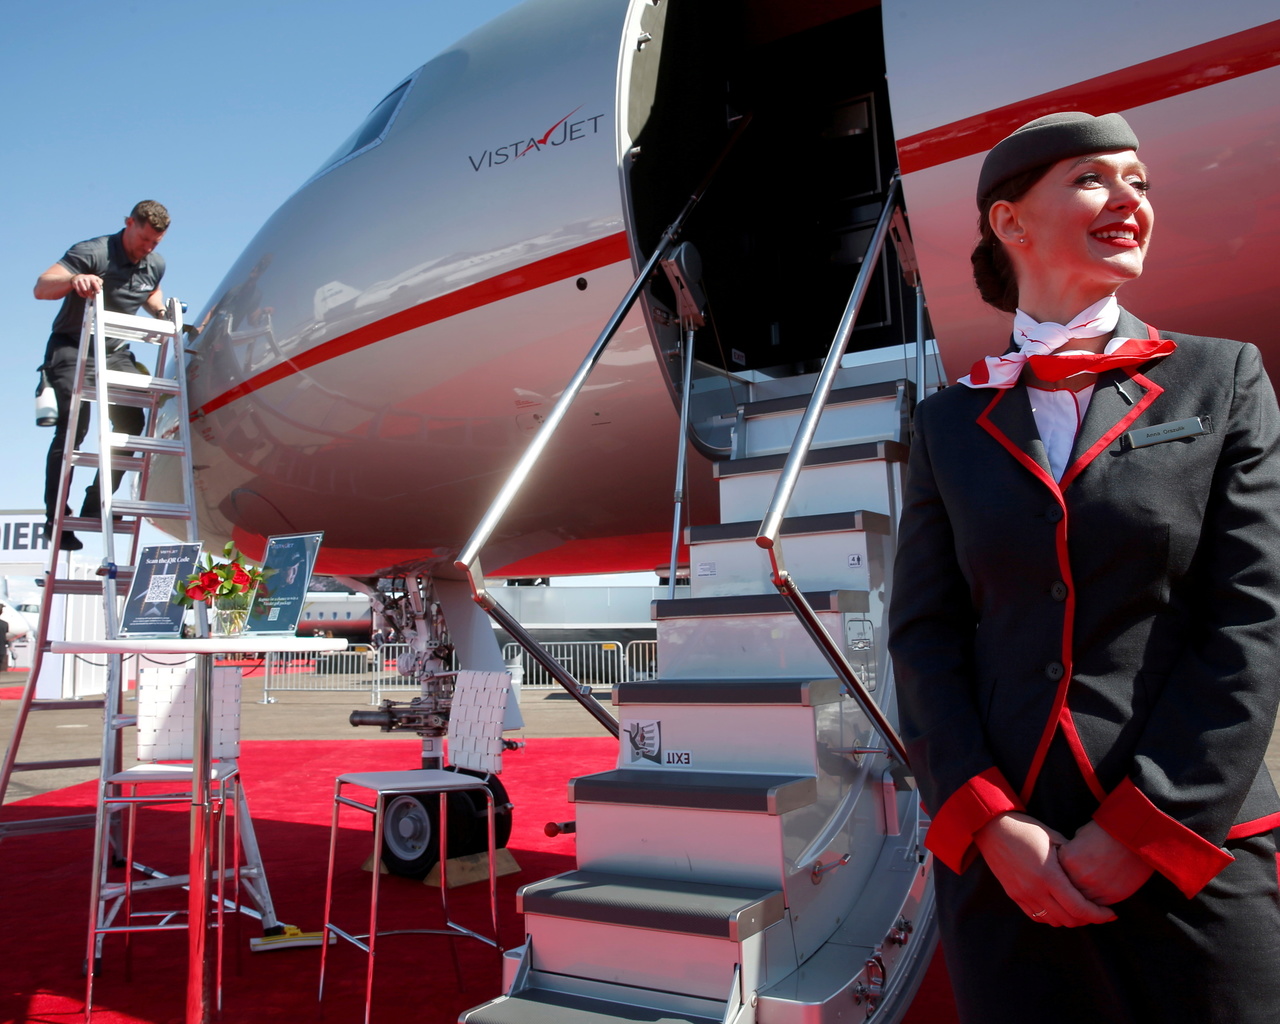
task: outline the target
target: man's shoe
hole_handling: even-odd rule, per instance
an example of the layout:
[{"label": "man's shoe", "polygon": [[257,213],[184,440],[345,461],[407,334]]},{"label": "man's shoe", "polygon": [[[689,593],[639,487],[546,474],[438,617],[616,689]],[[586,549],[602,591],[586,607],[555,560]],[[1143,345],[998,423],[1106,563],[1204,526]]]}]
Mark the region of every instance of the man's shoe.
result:
[{"label": "man's shoe", "polygon": [[[76,536],[73,532],[64,530],[60,536],[58,546],[60,550],[67,551],[76,551],[83,549],[83,544]],[[45,538],[51,538],[53,530],[53,522],[45,522],[43,530]]]}]

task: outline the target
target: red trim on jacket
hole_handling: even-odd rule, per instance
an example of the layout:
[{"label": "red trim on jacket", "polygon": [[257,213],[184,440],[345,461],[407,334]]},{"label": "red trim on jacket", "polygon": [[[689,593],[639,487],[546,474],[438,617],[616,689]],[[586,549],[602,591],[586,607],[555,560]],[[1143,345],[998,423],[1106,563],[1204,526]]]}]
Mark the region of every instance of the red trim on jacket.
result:
[{"label": "red trim on jacket", "polygon": [[1130,779],[1126,779],[1109,794],[1093,816],[1093,820],[1110,835],[1137,855],[1148,865],[1174,883],[1187,898],[1193,897],[1234,858],[1228,853],[1157,808]]},{"label": "red trim on jacket", "polygon": [[1029,800],[1064,708],[1072,671],[1071,652],[1071,639],[1074,614],[1074,585],[1071,577],[1067,536],[1068,517],[1064,499],[1057,483],[1047,469],[1035,461],[990,420],[989,414],[1010,390],[1000,390],[979,416],[978,423],[987,432],[1046,487],[1058,502],[1063,515],[1055,530],[1055,545],[1060,573],[1069,590],[1064,609],[1064,627],[1060,654],[1063,674],[1056,691],[1051,711],[1047,719],[1026,777],[1020,791],[1020,798],[1024,803]]},{"label": "red trim on jacket", "polygon": [[950,796],[932,819],[925,844],[946,866],[957,873],[964,872],[976,854],[973,835],[999,814],[1011,811],[1023,811],[1025,807],[999,769],[993,767],[970,779]]},{"label": "red trim on jacket", "polygon": [[[1131,379],[1147,390],[1143,397],[1111,428],[1106,432],[1064,472],[1061,484],[1063,490],[1100,454],[1107,449],[1116,438],[1126,431],[1129,427],[1165,390],[1139,373],[1126,371]],[[1148,327],[1149,332],[1155,333],[1153,329]]]},{"label": "red trim on jacket", "polygon": [[1058,720],[1066,741],[1090,791],[1099,802],[1106,800],[1106,793],[1099,780],[1085,750],[1075,725],[1070,709],[1064,706]]},{"label": "red trim on jacket", "polygon": [[[1231,827],[1226,835],[1228,840],[1254,836],[1280,827],[1280,812],[1276,812],[1269,815],[1236,824]],[[1280,856],[1279,851],[1276,856]]]}]

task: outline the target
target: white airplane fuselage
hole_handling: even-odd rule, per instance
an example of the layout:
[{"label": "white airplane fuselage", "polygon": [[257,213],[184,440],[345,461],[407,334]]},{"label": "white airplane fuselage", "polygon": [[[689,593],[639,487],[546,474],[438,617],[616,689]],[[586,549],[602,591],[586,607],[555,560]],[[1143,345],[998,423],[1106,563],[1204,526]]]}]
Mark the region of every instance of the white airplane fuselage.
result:
[{"label": "white airplane fuselage", "polygon": [[[1274,364],[1270,328],[1280,311],[1272,270],[1280,263],[1280,88],[1274,10],[1258,0],[1163,4],[1155,27],[1142,5],[1087,3],[1059,11],[1005,0],[962,6],[940,0],[742,5],[735,20],[699,12],[686,0],[529,0],[416,70],[258,232],[204,312],[189,371],[202,535],[210,542],[233,539],[253,555],[270,533],[324,530],[318,572],[371,577],[422,569],[444,573],[656,242],[744,113],[757,116],[708,193],[709,213],[687,231],[703,251],[713,326],[700,333],[699,359],[714,352],[727,370],[774,373],[824,352],[848,289],[843,240],[857,237],[857,203],[875,203],[898,159],[932,322],[950,378],[1004,344],[1009,322],[977,301],[967,276],[974,231],[973,185],[983,152],[1012,127],[1050,109],[1121,110],[1134,126],[1153,174],[1157,227],[1147,276],[1121,298],[1153,325],[1258,342]],[[651,290],[623,325],[484,557],[494,575],[651,569],[666,562],[678,428],[669,325],[660,292]],[[715,520],[710,467],[715,445],[705,444],[690,459],[692,521]],[[847,163],[869,138],[867,184],[840,190]],[[870,124],[831,131],[853,109]],[[827,225],[830,209],[849,221]]]}]

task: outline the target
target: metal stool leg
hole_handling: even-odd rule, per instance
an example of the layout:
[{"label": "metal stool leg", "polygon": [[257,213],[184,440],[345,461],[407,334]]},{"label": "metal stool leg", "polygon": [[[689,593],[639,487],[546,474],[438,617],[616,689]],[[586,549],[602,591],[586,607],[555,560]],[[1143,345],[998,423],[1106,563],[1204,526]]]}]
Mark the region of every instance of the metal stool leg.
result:
[{"label": "metal stool leg", "polygon": [[328,866],[326,882],[321,949],[320,975],[318,1001],[323,1000],[325,975],[331,925],[332,894],[335,865],[336,843],[341,805],[340,798],[343,783],[340,778],[335,781]]}]

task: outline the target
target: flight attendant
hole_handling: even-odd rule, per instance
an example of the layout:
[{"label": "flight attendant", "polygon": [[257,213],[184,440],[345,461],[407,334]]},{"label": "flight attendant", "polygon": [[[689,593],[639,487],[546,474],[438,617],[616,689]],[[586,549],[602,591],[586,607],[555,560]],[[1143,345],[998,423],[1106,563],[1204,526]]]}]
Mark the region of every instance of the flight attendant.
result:
[{"label": "flight attendant", "polygon": [[985,159],[978,187],[981,237],[972,259],[982,298],[1014,316],[1012,343],[917,408],[890,614],[890,646],[898,683],[904,739],[932,822],[926,844],[934,853],[942,939],[961,1018],[967,1024],[1174,1022],[1260,1024],[1280,1016],[1280,909],[1274,827],[1280,824],[1280,803],[1263,761],[1280,697],[1280,412],[1256,348],[1237,342],[1171,333],[1119,308],[1115,292],[1142,272],[1154,219],[1136,136],[1119,114],[1059,113],[1028,123],[999,143]]}]

